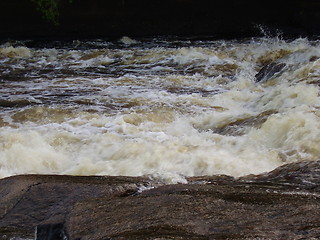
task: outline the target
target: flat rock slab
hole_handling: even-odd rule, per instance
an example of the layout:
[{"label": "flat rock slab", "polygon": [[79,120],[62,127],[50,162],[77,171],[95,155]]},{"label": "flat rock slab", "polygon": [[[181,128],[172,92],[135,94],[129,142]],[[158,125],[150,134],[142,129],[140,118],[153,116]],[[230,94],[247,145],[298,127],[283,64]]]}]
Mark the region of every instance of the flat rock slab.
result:
[{"label": "flat rock slab", "polygon": [[249,176],[238,179],[225,176],[195,177],[189,178],[187,184],[165,185],[145,177],[84,177],[33,175],[15,176],[0,180],[0,239],[11,239],[15,237],[21,237],[25,239],[68,239],[72,240],[141,239],[320,239],[320,161],[304,162],[286,165],[266,174],[258,176]]},{"label": "flat rock slab", "polygon": [[[7,178],[0,180],[0,235],[0,239],[9,239],[13,236],[26,237],[33,237],[37,226],[60,223],[65,221],[66,216],[75,203],[91,198],[123,195],[130,194],[137,191],[137,189],[148,184],[147,179],[142,178],[118,177],[100,177],[94,176],[90,177],[38,175],[21,175]],[[2,237],[7,235],[8,238]]]}]

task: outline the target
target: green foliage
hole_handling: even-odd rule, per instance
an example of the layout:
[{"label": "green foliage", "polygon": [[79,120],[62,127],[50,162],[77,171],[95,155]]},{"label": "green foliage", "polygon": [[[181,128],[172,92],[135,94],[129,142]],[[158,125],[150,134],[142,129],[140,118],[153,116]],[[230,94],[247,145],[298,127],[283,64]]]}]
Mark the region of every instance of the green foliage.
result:
[{"label": "green foliage", "polygon": [[[58,5],[57,0],[30,0],[33,2],[37,5],[37,10],[41,12],[43,16],[43,18],[55,25],[58,25],[59,23],[58,19],[59,15]],[[70,3],[74,0],[68,0]]]}]

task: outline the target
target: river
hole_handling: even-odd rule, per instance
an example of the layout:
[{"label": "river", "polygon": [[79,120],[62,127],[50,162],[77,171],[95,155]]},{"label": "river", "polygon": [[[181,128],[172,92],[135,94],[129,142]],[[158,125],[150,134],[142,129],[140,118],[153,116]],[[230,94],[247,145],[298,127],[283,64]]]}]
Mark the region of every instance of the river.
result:
[{"label": "river", "polygon": [[[134,39],[124,37],[116,41],[95,40],[64,42],[41,42],[27,41],[2,43],[0,50],[0,178],[21,174],[115,175],[136,176],[148,175],[153,178],[158,178],[170,183],[185,182],[185,176],[195,176],[224,174],[236,177],[267,172],[284,164],[305,160],[312,161],[317,160],[320,154],[320,99],[319,95],[320,67],[320,42],[316,40],[301,39],[260,38],[226,41],[164,39],[160,38]],[[285,66],[261,81],[257,82],[257,73],[271,62]]]}]

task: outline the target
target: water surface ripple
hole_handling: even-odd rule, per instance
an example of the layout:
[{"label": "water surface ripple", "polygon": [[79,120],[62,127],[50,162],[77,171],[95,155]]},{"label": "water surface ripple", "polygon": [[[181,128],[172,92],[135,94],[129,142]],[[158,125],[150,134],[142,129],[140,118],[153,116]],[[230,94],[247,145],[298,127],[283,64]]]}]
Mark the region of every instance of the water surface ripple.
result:
[{"label": "water surface ripple", "polygon": [[[286,163],[317,160],[320,153],[320,109],[319,87],[320,65],[320,45],[318,41],[304,39],[286,40],[275,38],[263,38],[238,41],[191,41],[156,39],[142,39],[136,40],[125,37],[114,43],[102,40],[41,43],[25,42],[5,43],[0,48],[0,177],[29,173],[85,175],[124,175],[135,176],[148,175],[164,179],[169,182],[184,182],[186,176],[197,176],[219,174],[237,176],[267,172]],[[257,80],[257,76],[263,76],[263,81]]]}]

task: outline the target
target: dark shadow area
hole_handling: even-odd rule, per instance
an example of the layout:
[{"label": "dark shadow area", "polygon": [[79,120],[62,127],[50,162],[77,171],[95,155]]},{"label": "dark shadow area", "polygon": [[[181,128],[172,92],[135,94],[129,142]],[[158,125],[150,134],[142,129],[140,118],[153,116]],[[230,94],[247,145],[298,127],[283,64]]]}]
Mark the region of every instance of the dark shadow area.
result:
[{"label": "dark shadow area", "polygon": [[226,39],[252,37],[257,37],[266,33],[261,30],[261,26],[272,35],[281,34],[285,37],[313,37],[319,35],[320,27],[318,23],[320,19],[320,2],[315,0],[270,1],[234,0],[225,1],[221,0],[140,0],[74,0],[72,4],[67,1],[59,1],[60,14],[58,27],[53,25],[42,18],[41,13],[36,10],[36,6],[29,0],[22,1],[18,0],[5,0],[0,2],[1,13],[0,18],[1,28],[0,39],[47,39],[51,40],[58,39],[105,38],[116,38],[126,35],[132,37],[161,36],[176,36],[190,38],[202,38],[209,37],[213,39]]}]

